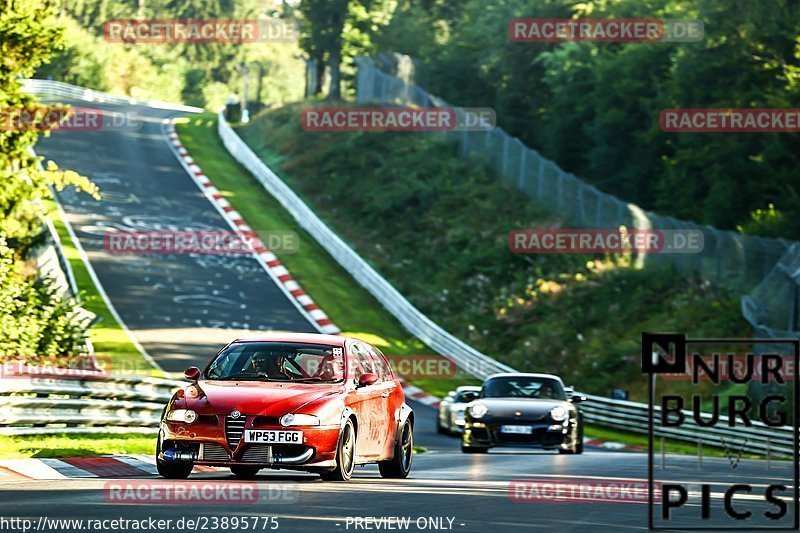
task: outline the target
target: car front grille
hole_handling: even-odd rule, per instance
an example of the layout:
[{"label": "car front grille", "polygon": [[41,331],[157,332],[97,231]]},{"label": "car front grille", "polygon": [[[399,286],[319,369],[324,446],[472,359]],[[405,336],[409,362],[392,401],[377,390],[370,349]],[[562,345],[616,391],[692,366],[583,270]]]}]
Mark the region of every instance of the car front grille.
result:
[{"label": "car front grille", "polygon": [[230,457],[225,449],[221,445],[212,443],[203,443],[202,448],[201,459],[207,461],[221,461],[225,462],[230,461]]},{"label": "car front grille", "polygon": [[231,450],[234,450],[238,445],[242,438],[245,425],[246,425],[246,416],[241,416],[237,419],[232,418],[230,415],[227,415],[225,421],[225,428],[226,438]]},{"label": "car front grille", "polygon": [[268,445],[259,444],[255,444],[246,449],[243,454],[241,460],[243,462],[256,463],[260,463],[264,464],[273,462],[272,447]]}]

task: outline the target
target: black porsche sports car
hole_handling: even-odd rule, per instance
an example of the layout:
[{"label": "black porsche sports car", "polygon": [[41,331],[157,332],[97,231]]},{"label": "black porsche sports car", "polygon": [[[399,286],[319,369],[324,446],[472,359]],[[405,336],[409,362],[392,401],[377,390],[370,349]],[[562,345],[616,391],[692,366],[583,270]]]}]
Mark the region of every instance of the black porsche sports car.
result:
[{"label": "black porsche sports car", "polygon": [[557,450],[564,454],[579,454],[583,452],[583,422],[576,404],[586,400],[583,396],[568,397],[561,379],[555,375],[523,373],[502,373],[488,377],[476,397],[466,408],[464,429],[461,448],[463,453],[484,453],[493,447],[529,447]]}]

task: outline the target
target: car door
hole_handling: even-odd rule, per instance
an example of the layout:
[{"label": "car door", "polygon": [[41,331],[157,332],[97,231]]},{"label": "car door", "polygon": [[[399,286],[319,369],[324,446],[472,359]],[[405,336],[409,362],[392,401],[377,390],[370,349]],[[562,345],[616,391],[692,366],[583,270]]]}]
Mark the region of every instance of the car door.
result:
[{"label": "car door", "polygon": [[382,452],[382,456],[388,458],[393,456],[397,429],[397,422],[399,417],[400,409],[404,402],[404,398],[401,385],[384,355],[375,347],[367,345],[372,357],[374,366],[381,374],[381,396],[382,402],[380,407],[382,414],[382,418],[379,423],[382,436],[380,444]]},{"label": "car door", "polygon": [[381,415],[382,393],[380,380],[374,384],[361,387],[357,386],[360,376],[366,373],[375,373],[370,353],[362,343],[356,341],[351,343],[349,347],[352,378],[354,382],[354,387],[348,394],[350,400],[348,404],[355,413],[358,421],[356,452],[358,457],[373,458],[381,454],[381,430],[380,423]]}]

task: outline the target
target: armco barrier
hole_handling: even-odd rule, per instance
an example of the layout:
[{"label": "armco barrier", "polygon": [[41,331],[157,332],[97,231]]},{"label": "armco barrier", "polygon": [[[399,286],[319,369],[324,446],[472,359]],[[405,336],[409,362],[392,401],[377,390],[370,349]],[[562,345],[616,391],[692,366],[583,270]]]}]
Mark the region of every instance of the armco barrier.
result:
[{"label": "armco barrier", "polygon": [[156,430],[162,411],[176,389],[185,386],[186,382],[155,378],[144,378],[136,376],[110,376],[99,374],[95,377],[63,378],[4,376],[0,381],[0,427],[0,434],[17,434],[54,432],[56,427],[92,429],[126,428],[140,430]]},{"label": "armco barrier", "polygon": [[[740,449],[744,452],[775,456],[791,456],[793,452],[793,426],[770,427],[760,422],[753,422],[751,427],[744,426],[738,418],[736,427],[728,427],[728,417],[722,416],[714,427],[700,427],[694,421],[691,411],[683,411],[686,420],[681,426],[672,428],[660,427],[656,422],[654,434],[657,438],[663,437],[674,440],[720,447],[728,445],[734,454]],[[588,402],[579,405],[585,421],[636,433],[648,434],[648,405],[644,404],[587,395]],[[660,417],[660,409],[657,405],[654,409],[654,417]],[[705,420],[711,415],[704,415]]]},{"label": "armco barrier", "polygon": [[56,96],[93,102],[126,105],[139,105],[154,108],[196,113],[204,111],[200,108],[151,100],[137,99],[132,97],[118,96],[72,85],[67,83],[50,80],[32,79],[24,79],[23,86],[25,91],[41,96]]}]

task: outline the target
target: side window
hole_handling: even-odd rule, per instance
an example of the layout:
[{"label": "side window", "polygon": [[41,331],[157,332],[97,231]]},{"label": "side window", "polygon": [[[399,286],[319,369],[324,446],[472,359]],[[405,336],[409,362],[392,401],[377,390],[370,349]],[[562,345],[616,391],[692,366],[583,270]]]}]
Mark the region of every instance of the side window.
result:
[{"label": "side window", "polygon": [[359,344],[359,353],[358,360],[363,372],[366,373],[372,373],[380,375],[373,363],[372,357],[367,348],[365,344]]},{"label": "side window", "polygon": [[382,381],[389,381],[394,379],[394,375],[386,357],[376,348],[370,345],[368,345],[373,359],[375,368]]},{"label": "side window", "polygon": [[356,342],[352,344],[350,348],[351,358],[351,367],[353,370],[353,376],[357,381],[361,375],[365,373],[374,373],[374,370],[371,358],[369,353],[361,343]]},{"label": "side window", "polygon": [[351,371],[352,377],[357,381],[363,372],[359,361],[361,352],[360,347],[357,343],[352,343],[349,347],[349,364]]}]

